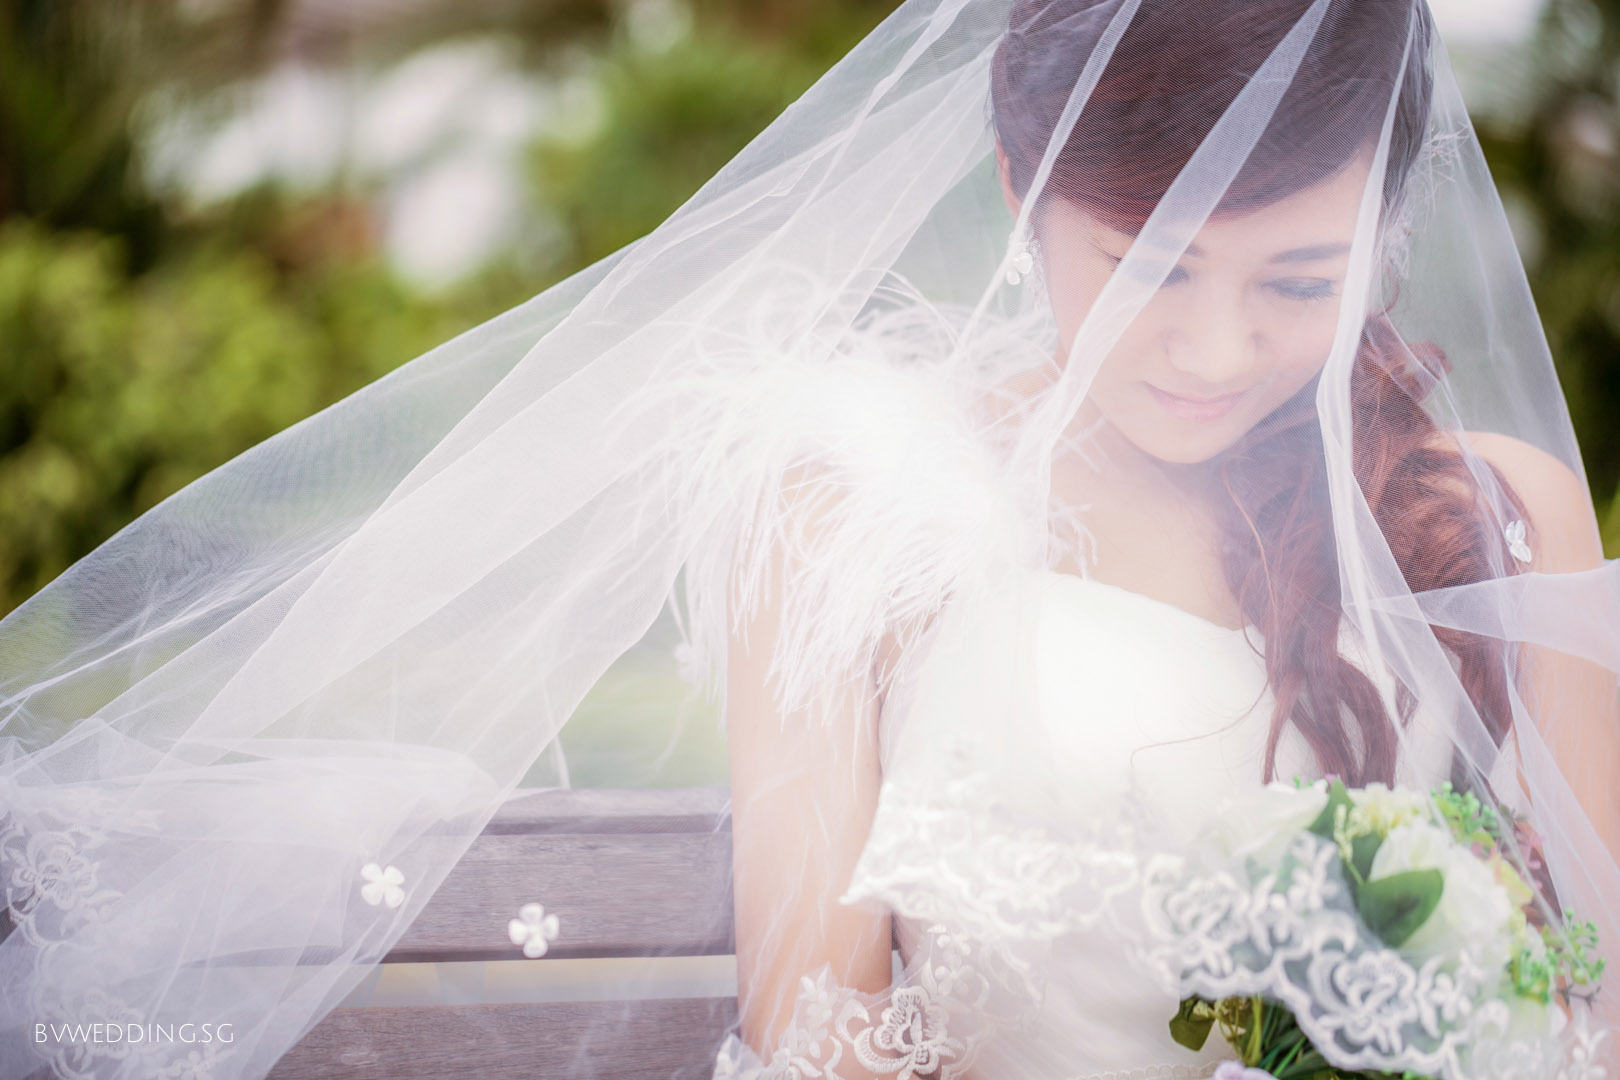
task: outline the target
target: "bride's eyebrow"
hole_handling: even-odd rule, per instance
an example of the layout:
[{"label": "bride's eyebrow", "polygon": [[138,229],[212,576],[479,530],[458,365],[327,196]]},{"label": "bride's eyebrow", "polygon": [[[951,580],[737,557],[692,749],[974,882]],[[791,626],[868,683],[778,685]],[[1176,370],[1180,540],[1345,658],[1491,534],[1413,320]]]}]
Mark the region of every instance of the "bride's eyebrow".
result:
[{"label": "bride's eyebrow", "polygon": [[1329,259],[1347,253],[1350,247],[1348,243],[1339,242],[1308,246],[1292,249],[1274,255],[1267,261],[1274,263],[1307,262]]},{"label": "bride's eyebrow", "polygon": [[[1123,261],[1124,255],[1115,255],[1102,243],[1093,237],[1090,242],[1095,250],[1117,263]],[[1197,258],[1203,256],[1203,251],[1194,244],[1189,244],[1184,251],[1185,256]],[[1131,247],[1135,246],[1136,238],[1132,236],[1127,238],[1124,245],[1127,255]]]},{"label": "bride's eyebrow", "polygon": [[[1304,246],[1279,252],[1268,259],[1268,263],[1295,263],[1319,261],[1334,258],[1347,253],[1350,247],[1348,242],[1330,242],[1321,244]],[[1102,254],[1116,262],[1122,261],[1123,256],[1115,255],[1100,243],[1093,239],[1092,246]],[[1184,253],[1187,257],[1200,258],[1205,254],[1196,244],[1188,243]],[[1127,249],[1134,244],[1135,238],[1131,237],[1126,245]]]}]

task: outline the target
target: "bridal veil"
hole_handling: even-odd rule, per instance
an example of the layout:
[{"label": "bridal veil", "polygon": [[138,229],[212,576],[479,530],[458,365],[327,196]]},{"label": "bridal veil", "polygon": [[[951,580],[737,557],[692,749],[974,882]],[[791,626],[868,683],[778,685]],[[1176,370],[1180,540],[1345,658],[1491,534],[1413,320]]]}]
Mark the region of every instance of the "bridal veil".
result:
[{"label": "bridal veil", "polygon": [[[237,1033],[205,1065],[215,1079],[261,1076],[390,949],[507,795],[526,777],[569,783],[559,736],[582,699],[668,610],[682,628],[684,668],[723,700],[732,631],[775,596],[772,715],[785,739],[811,748],[881,692],[885,725],[934,708],[951,719],[895,760],[844,901],[924,918],[937,909],[972,915],[876,997],[821,985],[827,1009],[855,999],[841,1069],[779,1052],[775,1067],[804,1075],[949,1075],[966,1065],[968,1030],[1016,1032],[1051,977],[1054,940],[1114,927],[1110,870],[1156,828],[1078,794],[1046,745],[1018,593],[1032,568],[1111,580],[1112,559],[1154,567],[1152,551],[1118,552],[1098,539],[1140,464],[1215,513],[1208,565],[1166,558],[1150,576],[1236,599],[1280,706],[1254,785],[1304,772],[1366,782],[1450,782],[1519,809],[1542,840],[1520,860],[1552,927],[1576,915],[1620,958],[1619,570],[1601,559],[1572,429],[1503,210],[1422,0],[1288,0],[1249,6],[1187,0],[908,0],[657,229],[613,255],[233,459],[144,514],[0,622],[0,880],[13,930],[0,943],[0,1074],[135,1078],[182,1068],[182,1051],[40,1047],[35,1024],[124,1016],[176,1024],[206,1013]],[[779,908],[738,913],[759,967],[831,910],[789,916],[795,881],[784,873]],[[966,866],[969,838],[1043,834],[1077,864]],[[900,992],[936,1003],[920,1030],[962,1022],[919,1057],[879,1017]],[[595,775],[630,784],[657,748],[628,740],[595,763]],[[1265,352],[1268,378],[1241,387],[1212,368],[1225,348]],[[939,954],[981,949],[979,984],[939,986]],[[1019,774],[1016,805],[975,803],[975,774]],[[946,702],[916,677],[924,661],[960,677]],[[760,1068],[741,1039],[717,1047],[721,1071]],[[1590,1010],[1598,1028],[1620,1026],[1620,1011],[1601,993]],[[823,825],[809,812],[775,824],[812,840]],[[813,989],[815,971],[778,973],[777,987]],[[607,1020],[580,1039],[611,1047],[618,1030]],[[921,826],[958,812],[949,836]]]}]

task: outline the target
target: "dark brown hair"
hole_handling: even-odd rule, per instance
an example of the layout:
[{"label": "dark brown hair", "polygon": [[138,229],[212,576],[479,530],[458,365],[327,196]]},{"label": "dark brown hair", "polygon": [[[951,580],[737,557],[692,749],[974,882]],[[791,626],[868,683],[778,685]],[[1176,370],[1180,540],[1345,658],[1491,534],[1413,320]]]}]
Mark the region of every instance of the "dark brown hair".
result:
[{"label": "dark brown hair", "polygon": [[[1339,652],[1342,606],[1325,456],[1315,407],[1315,379],[1223,454],[1218,464],[1227,500],[1220,508],[1223,565],[1229,586],[1246,616],[1264,637],[1264,660],[1276,705],[1267,745],[1265,779],[1274,778],[1278,742],[1287,723],[1300,730],[1323,771],[1354,783],[1394,780],[1398,733],[1371,678]],[[1134,235],[1239,91],[1308,8],[1310,0],[1143,0],[1058,154],[1033,216],[1050,198],[1073,202],[1107,226]],[[1398,84],[1383,191],[1384,213],[1394,212],[1422,142],[1430,101],[1429,43],[1433,32],[1425,6],[1413,0],[1334,0],[1313,37],[1292,85],[1216,210],[1217,217],[1249,211],[1328,179],[1377,142]],[[1420,404],[1447,367],[1439,349],[1405,343],[1381,315],[1364,326],[1351,380],[1353,472],[1410,590],[1420,591],[1482,580],[1513,566],[1467,465]],[[1098,0],[1018,0],[993,63],[991,108],[1012,188],[1025,196],[1080,71],[1117,4]],[[1500,745],[1511,723],[1508,655],[1499,641],[1436,627],[1493,739]],[[1403,724],[1414,705],[1403,688],[1396,700]],[[1522,517],[1517,500],[1499,475],[1495,480]],[[1454,761],[1453,782],[1472,787]]]}]

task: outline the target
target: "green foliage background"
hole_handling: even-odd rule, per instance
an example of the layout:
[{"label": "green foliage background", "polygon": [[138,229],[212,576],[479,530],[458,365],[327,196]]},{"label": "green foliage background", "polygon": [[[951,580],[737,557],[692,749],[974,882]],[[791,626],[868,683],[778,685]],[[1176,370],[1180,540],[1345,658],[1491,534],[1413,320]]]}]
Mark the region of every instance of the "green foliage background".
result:
[{"label": "green foliage background", "polygon": [[[336,189],[308,195],[263,188],[201,213],[172,203],[139,183],[139,111],[154,95],[197,96],[271,64],[297,27],[287,0],[107,4],[102,0],[0,0],[0,613],[11,609],[134,517],[213,467],[444,340],[601,258],[653,228],[893,8],[892,0],[709,0],[691,8],[691,31],[656,55],[633,49],[624,31],[625,8],[593,0],[531,6],[484,2],[402,5],[397,17],[349,35],[301,41],[306,54],[335,63],[377,62],[456,35],[502,33],[521,43],[525,61],[539,71],[593,57],[606,120],[586,142],[537,142],[528,157],[534,196],[563,227],[559,253],[543,268],[502,261],[447,293],[422,296],[389,271],[368,231],[363,192]],[[1538,241],[1530,276],[1574,416],[1611,556],[1620,548],[1620,188],[1620,0],[1551,0],[1527,62],[1539,75],[1516,113],[1477,119],[1496,179]]]}]

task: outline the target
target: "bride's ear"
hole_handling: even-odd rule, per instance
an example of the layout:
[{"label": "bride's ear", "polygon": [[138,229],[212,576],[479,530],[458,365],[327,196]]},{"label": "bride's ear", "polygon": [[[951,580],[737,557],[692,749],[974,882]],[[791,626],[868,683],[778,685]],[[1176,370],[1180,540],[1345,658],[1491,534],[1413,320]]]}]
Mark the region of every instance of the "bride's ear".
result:
[{"label": "bride's ear", "polygon": [[1010,181],[1008,161],[998,139],[996,143],[995,152],[998,175],[1002,192],[1009,208],[1016,217],[1021,205],[1021,200],[1014,192]]}]

